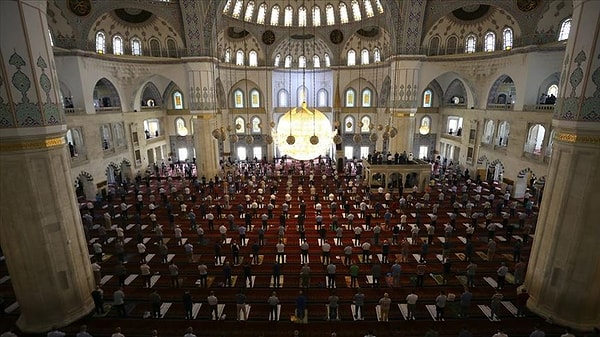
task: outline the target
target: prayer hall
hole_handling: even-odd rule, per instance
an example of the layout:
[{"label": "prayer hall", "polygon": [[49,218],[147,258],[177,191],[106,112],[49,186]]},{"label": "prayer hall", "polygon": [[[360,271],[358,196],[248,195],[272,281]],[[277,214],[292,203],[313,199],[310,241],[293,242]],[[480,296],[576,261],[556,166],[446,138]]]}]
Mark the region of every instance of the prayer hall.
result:
[{"label": "prayer hall", "polygon": [[0,336],[155,337],[480,337],[600,337],[600,226],[595,213],[600,195],[600,0],[1,0],[0,13]]}]

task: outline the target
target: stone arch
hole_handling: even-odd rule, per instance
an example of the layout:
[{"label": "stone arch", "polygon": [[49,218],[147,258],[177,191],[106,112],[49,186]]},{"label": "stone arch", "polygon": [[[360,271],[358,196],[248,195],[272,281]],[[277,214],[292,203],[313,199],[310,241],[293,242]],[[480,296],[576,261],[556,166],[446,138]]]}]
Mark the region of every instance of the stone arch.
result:
[{"label": "stone arch", "polygon": [[163,98],[155,84],[151,80],[144,85],[142,89],[141,103],[140,103],[142,107],[146,106],[151,107],[153,106],[158,107],[163,107]]},{"label": "stone arch", "polygon": [[163,93],[162,98],[163,103],[164,101],[163,108],[170,109],[174,109],[175,105],[173,101],[173,95],[177,90],[182,96],[183,105],[185,108],[186,98],[184,91],[174,82],[172,80],[166,87]]},{"label": "stone arch", "polygon": [[128,181],[132,181],[133,179],[133,174],[132,165],[130,161],[126,158],[123,158],[120,164],[120,170],[122,178],[123,179]]},{"label": "stone arch", "polygon": [[500,181],[501,183],[505,170],[503,163],[498,159],[495,159],[495,160],[490,163],[489,163],[487,175],[487,180],[490,181]]},{"label": "stone arch", "polygon": [[100,110],[103,108],[121,108],[121,100],[118,92],[116,88],[113,83],[109,80],[104,77],[97,81],[94,87],[93,94],[94,104],[95,108]]},{"label": "stone arch", "polygon": [[107,184],[115,184],[120,183],[120,166],[115,163],[111,161],[107,166],[105,170],[105,172]]},{"label": "stone arch", "polygon": [[93,181],[95,181],[94,180],[93,176],[89,173],[85,171],[81,171],[79,175],[78,176],[79,183],[80,185],[86,200],[95,200],[97,193],[97,188]]},{"label": "stone arch", "polygon": [[517,175],[513,191],[513,198],[523,198],[529,184],[530,178],[532,175],[535,176],[531,168],[527,167],[527,168],[520,170]]},{"label": "stone arch", "polygon": [[431,106],[434,107],[438,107],[442,104],[442,100],[444,93],[442,88],[439,83],[436,79],[434,79],[421,91],[421,95],[419,98],[421,107],[423,104],[423,95],[425,91],[425,90],[430,89],[433,93],[432,103]]},{"label": "stone arch", "polygon": [[489,161],[486,155],[484,155],[480,156],[477,160],[477,165],[481,165],[485,163],[486,167]]},{"label": "stone arch", "polygon": [[513,80],[510,76],[504,74],[499,77],[496,80],[492,85],[489,91],[488,97],[487,104],[512,104],[512,101],[515,101],[517,93],[515,84]]}]

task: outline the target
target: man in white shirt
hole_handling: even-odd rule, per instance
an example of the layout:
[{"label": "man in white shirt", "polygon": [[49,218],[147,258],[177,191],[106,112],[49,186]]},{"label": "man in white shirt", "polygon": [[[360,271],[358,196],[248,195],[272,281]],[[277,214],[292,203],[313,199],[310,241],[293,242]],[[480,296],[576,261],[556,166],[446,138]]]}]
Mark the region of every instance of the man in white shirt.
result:
[{"label": "man in white shirt", "polygon": [[406,297],[408,311],[407,320],[414,320],[416,319],[414,313],[415,315],[416,304],[418,299],[418,295],[415,294],[414,291],[410,291],[412,292]]}]

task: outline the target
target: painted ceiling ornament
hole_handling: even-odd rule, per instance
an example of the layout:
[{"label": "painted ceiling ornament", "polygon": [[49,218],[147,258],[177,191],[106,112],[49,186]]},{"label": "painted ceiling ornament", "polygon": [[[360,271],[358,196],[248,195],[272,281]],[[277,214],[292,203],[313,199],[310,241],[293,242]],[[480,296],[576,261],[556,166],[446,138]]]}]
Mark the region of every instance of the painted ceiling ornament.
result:
[{"label": "painted ceiling ornament", "polygon": [[87,16],[91,11],[91,4],[90,0],[68,0],[68,4],[69,8],[75,15],[82,16]]},{"label": "painted ceiling ornament", "polygon": [[528,12],[533,10],[538,7],[539,1],[540,0],[515,0],[518,9],[524,12]]},{"label": "painted ceiling ornament", "polygon": [[266,30],[262,35],[262,42],[266,45],[270,45],[274,43],[276,38],[274,32],[270,30]]}]

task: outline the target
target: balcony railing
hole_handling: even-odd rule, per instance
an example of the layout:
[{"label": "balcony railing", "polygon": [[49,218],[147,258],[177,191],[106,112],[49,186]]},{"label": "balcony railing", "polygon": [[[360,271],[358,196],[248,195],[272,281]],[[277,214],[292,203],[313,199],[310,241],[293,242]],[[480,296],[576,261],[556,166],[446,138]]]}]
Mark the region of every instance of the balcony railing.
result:
[{"label": "balcony railing", "polygon": [[524,105],[523,108],[524,111],[542,111],[553,112],[554,110],[555,105],[551,104],[536,104],[534,105]]},{"label": "balcony railing", "polygon": [[514,105],[512,104],[504,104],[488,103],[487,105],[487,109],[496,110],[512,110],[514,109]]}]

